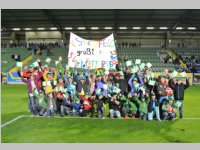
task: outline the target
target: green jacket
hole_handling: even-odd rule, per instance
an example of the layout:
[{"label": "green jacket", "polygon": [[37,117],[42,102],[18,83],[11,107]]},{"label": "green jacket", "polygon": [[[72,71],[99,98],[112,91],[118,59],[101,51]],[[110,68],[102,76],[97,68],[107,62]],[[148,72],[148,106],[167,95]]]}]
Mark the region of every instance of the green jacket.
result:
[{"label": "green jacket", "polygon": [[175,112],[176,114],[177,110],[177,107],[174,102],[172,105],[171,105],[167,102],[165,102],[162,106],[162,110],[168,112],[169,110],[168,111],[168,106],[170,106],[173,108],[173,112]]},{"label": "green jacket", "polygon": [[143,113],[147,114],[148,110],[148,106],[150,99],[148,98],[145,99],[145,101],[142,101],[137,98],[139,97],[134,97],[133,100],[137,102],[139,106],[139,112],[143,112]]},{"label": "green jacket", "polygon": [[39,94],[35,93],[35,92],[34,90],[34,95],[37,99],[39,106],[40,107],[46,109],[47,108],[47,104],[45,100],[45,95],[41,96]]},{"label": "green jacket", "polygon": [[135,111],[137,111],[137,107],[136,106],[133,102],[129,102],[129,106],[130,110]]}]

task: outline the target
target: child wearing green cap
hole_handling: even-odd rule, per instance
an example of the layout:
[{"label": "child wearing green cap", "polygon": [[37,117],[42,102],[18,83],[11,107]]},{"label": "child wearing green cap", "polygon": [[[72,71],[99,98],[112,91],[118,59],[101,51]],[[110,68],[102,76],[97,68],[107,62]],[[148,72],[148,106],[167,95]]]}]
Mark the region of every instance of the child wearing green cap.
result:
[{"label": "child wearing green cap", "polygon": [[136,93],[133,98],[133,101],[136,101],[138,103],[139,107],[139,115],[142,120],[146,120],[148,111],[148,107],[149,101],[150,101],[148,96],[146,96],[146,97],[142,94],[140,98],[142,100],[138,100],[140,99],[136,96],[138,95]]},{"label": "child wearing green cap", "polygon": [[47,111],[47,104],[45,98],[45,97],[44,93],[41,89],[38,93],[35,89],[34,92],[33,91],[35,97],[37,98],[38,106],[39,115],[41,116],[45,116]]},{"label": "child wearing green cap", "polygon": [[130,115],[132,119],[136,119],[135,118],[137,111],[137,107],[134,103],[130,101],[131,97],[131,95],[129,92],[128,97],[123,96],[123,97],[120,99],[125,101],[123,104],[122,111],[124,115],[124,118],[127,119],[128,119],[129,114]]},{"label": "child wearing green cap", "polygon": [[162,115],[164,121],[166,119],[169,118],[169,120],[172,120],[170,121],[174,120],[176,112],[176,106],[175,105],[173,96],[169,96],[171,97],[168,97],[168,100],[164,102],[163,106],[162,107]]}]

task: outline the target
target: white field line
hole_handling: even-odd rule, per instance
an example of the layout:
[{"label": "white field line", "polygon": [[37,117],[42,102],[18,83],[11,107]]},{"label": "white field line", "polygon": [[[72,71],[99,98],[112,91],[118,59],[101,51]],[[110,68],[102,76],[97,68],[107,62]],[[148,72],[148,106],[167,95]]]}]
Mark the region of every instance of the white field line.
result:
[{"label": "white field line", "polygon": [[2,128],[10,124],[19,119],[24,117],[24,115],[20,115],[15,118],[1,125],[1,129]]},{"label": "white field line", "polygon": [[[2,128],[16,121],[21,118],[25,118],[29,117],[32,118],[30,117],[39,118],[53,118],[68,119],[78,119],[76,118],[81,119],[89,119],[104,120],[100,118],[96,118],[84,117],[76,117],[78,116],[74,117],[61,117],[57,116],[51,117],[35,116],[29,115],[21,115],[19,116],[18,116],[15,118],[1,125],[1,129]],[[183,118],[183,120],[200,120],[200,118]],[[120,118],[118,119],[113,119],[116,120],[123,119],[125,118]],[[109,118],[103,118],[106,119],[111,119]],[[131,120],[130,117],[129,120]]]}]

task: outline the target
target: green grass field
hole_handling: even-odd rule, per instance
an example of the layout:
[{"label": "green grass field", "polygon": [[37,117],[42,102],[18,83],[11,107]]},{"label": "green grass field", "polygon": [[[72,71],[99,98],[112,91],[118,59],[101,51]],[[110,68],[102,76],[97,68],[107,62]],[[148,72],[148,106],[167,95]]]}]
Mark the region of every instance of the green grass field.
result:
[{"label": "green grass field", "polygon": [[[200,119],[194,120],[176,120],[172,122],[166,121],[160,123],[156,121],[127,120],[119,119],[91,119],[69,118],[38,118],[24,117],[2,128],[1,129],[1,141],[4,143],[83,143],[152,143],[158,143],[179,142],[183,143],[187,142],[196,143],[200,143]],[[12,119],[20,115],[29,114],[27,107],[27,87],[24,85],[2,85],[1,106],[2,104],[1,115],[1,125]],[[200,86],[193,86],[185,91],[184,112],[184,118],[200,118]]]}]

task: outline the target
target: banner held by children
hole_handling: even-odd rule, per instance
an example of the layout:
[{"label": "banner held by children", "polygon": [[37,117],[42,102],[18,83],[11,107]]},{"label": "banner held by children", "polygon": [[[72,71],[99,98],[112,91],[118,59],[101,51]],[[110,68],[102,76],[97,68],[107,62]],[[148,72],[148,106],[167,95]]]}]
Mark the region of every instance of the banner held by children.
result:
[{"label": "banner held by children", "polygon": [[114,69],[116,65],[117,63],[118,65],[117,53],[116,51],[114,38],[113,34],[112,34],[107,37],[103,39],[98,41],[92,40],[87,40],[82,38],[71,32],[70,35],[70,40],[68,58],[68,64],[70,67],[83,68],[88,69],[105,68]]}]

